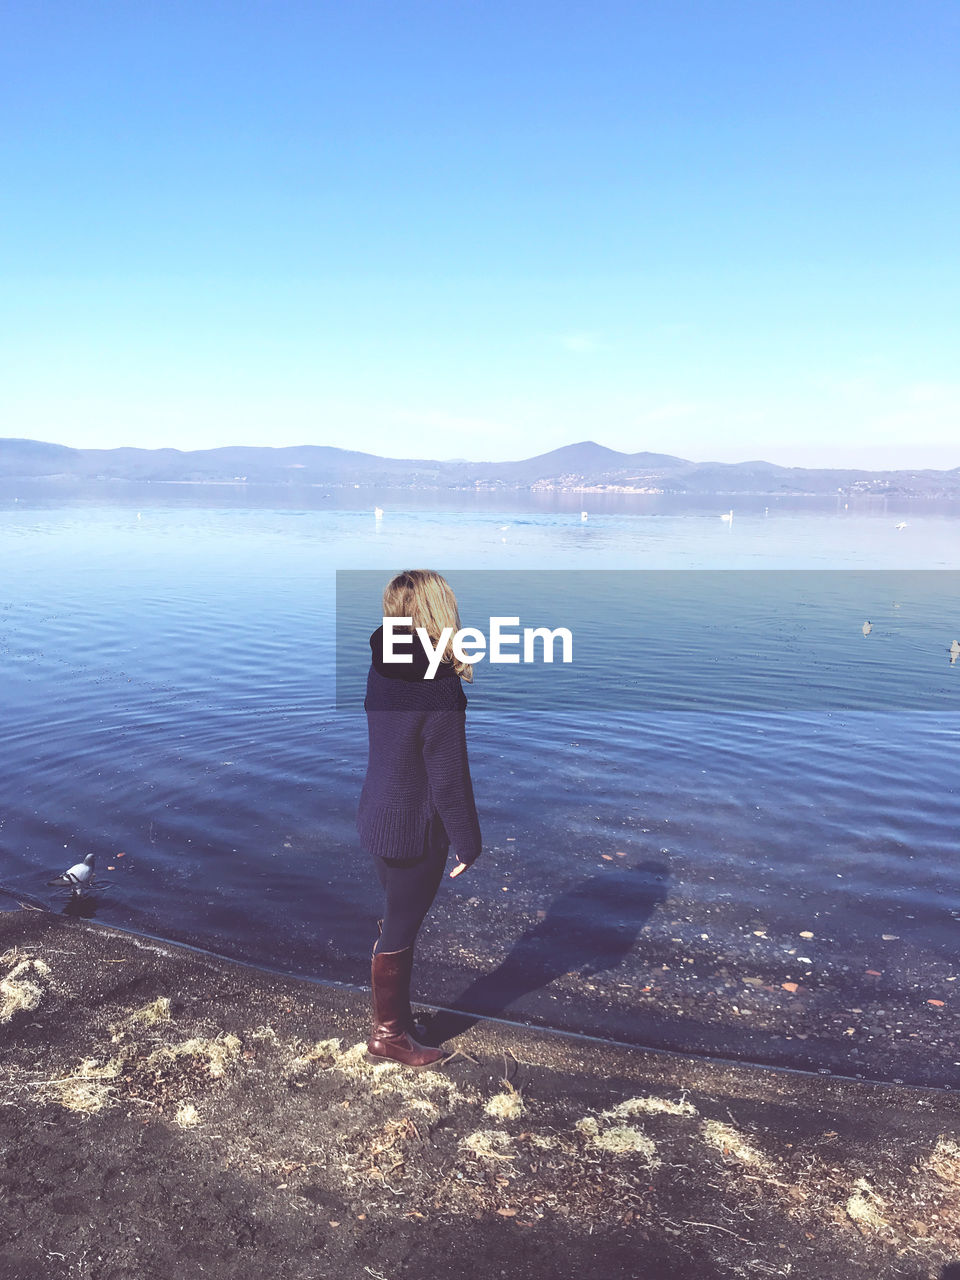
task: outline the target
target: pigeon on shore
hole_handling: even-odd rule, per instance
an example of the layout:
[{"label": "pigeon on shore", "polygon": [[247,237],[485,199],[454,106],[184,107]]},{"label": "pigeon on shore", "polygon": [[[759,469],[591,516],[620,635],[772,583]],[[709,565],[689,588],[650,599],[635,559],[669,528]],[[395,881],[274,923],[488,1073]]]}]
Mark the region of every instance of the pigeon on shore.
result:
[{"label": "pigeon on shore", "polygon": [[47,886],[70,886],[74,896],[81,896],[83,888],[91,883],[94,874],[95,854],[88,854],[83,861],[72,866],[60,876],[49,882]]}]

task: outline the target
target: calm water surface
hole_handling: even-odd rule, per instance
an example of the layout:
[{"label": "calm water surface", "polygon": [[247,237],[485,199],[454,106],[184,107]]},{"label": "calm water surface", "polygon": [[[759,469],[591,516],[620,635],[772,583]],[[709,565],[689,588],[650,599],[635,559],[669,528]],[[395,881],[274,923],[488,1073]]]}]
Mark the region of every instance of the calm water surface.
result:
[{"label": "calm water surface", "polygon": [[[100,886],[88,909],[105,922],[310,977],[364,982],[379,902],[373,876],[352,829],[367,747],[362,710],[336,710],[334,679],[334,574],[337,569],[604,569],[957,570],[960,513],[927,505],[736,502],[732,526],[718,520],[729,500],[685,506],[665,499],[588,499],[585,524],[577,496],[533,500],[348,492],[300,496],[175,488],[69,500],[39,491],[0,493],[0,661],[2,668],[0,886],[23,899],[63,910],[64,897],[44,881],[89,851],[97,855]],[[803,703],[724,715],[617,705],[615,669],[597,697],[580,694],[536,715],[483,709],[480,669],[468,731],[486,852],[469,874],[446,884],[421,936],[419,986],[424,1000],[474,1013],[486,1012],[681,1050],[946,1086],[960,1084],[960,870],[957,865],[960,662],[951,667],[946,649],[960,634],[960,600],[947,593],[921,652],[944,694],[942,710],[913,712],[908,703],[841,714]]]}]

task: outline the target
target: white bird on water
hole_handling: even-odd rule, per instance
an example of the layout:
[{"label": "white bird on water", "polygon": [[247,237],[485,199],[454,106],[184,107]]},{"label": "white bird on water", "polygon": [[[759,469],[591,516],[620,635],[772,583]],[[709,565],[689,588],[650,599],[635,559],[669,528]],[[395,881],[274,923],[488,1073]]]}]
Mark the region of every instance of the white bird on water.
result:
[{"label": "white bird on water", "polygon": [[907,522],[901,521],[895,525],[895,530],[901,531],[907,527],[908,527]]},{"label": "white bird on water", "polygon": [[82,862],[73,865],[59,877],[49,882],[47,886],[70,886],[74,896],[80,896],[84,888],[92,882],[94,874],[95,854],[88,854]]},{"label": "white bird on water", "polygon": [[720,519],[725,522],[732,524],[733,518],[733,512],[732,508],[729,512],[721,514]]},{"label": "white bird on water", "polygon": [[588,519],[588,512],[584,510],[581,510],[580,515],[581,522],[586,522]]},{"label": "white bird on water", "polygon": [[383,509],[378,506],[377,505],[374,509],[375,520],[379,521],[382,520],[384,513]]}]

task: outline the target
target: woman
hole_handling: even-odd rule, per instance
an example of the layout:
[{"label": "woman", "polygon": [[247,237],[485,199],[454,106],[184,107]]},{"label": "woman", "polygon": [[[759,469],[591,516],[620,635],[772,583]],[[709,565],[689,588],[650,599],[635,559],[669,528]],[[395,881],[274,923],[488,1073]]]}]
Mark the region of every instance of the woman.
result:
[{"label": "woman", "polygon": [[382,625],[370,637],[372,656],[364,704],[368,719],[369,761],[359,805],[357,829],[364,847],[371,853],[387,901],[381,931],[372,954],[373,1031],[368,1042],[368,1054],[418,1068],[431,1066],[447,1057],[441,1050],[417,1042],[409,997],[415,938],[442,880],[451,842],[458,861],[450,876],[459,876],[481,853],[481,837],[468,764],[465,730],[466,699],[460,680],[472,681],[472,667],[457,660],[449,643],[433,679],[425,679],[429,659],[415,629],[423,627],[435,649],[444,627],[461,630],[456,598],[445,578],[431,570],[402,571],[385,587],[382,616],[412,619],[412,643],[394,646],[398,653],[412,654],[413,662],[384,662]]}]

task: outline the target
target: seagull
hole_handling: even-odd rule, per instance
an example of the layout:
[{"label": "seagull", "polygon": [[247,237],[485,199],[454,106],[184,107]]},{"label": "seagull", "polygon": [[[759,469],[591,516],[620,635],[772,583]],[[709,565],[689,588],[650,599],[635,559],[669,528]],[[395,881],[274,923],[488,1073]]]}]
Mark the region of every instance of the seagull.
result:
[{"label": "seagull", "polygon": [[580,513],[581,522],[586,522],[588,519],[588,512],[583,510]]},{"label": "seagull", "polygon": [[93,880],[95,860],[95,854],[88,854],[83,861],[72,866],[59,877],[49,882],[47,886],[71,886],[73,896],[81,896],[83,888]]},{"label": "seagull", "polygon": [[862,634],[866,636],[870,634],[872,630],[872,622],[868,621],[863,622],[862,630]]},{"label": "seagull", "polygon": [[953,666],[960,658],[960,641],[955,639],[952,643],[948,651],[950,655],[950,662]]},{"label": "seagull", "polygon": [[384,513],[383,509],[377,506],[374,509],[375,520],[382,520]]},{"label": "seagull", "polygon": [[907,522],[901,521],[895,525],[895,530],[901,531],[907,527]]},{"label": "seagull", "polygon": [[733,511],[732,509],[727,513],[721,514],[720,519],[725,522],[732,523],[733,517]]}]

